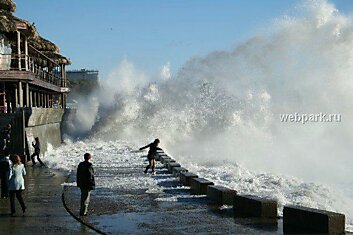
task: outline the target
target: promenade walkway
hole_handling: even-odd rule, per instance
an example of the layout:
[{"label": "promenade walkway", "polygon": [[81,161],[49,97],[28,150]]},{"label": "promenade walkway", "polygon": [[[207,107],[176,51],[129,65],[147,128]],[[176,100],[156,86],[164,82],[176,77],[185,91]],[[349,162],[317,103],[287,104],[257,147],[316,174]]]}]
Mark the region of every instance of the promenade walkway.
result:
[{"label": "promenade walkway", "polygon": [[66,177],[64,174],[44,168],[34,167],[34,168],[30,166],[26,167],[27,175],[25,179],[26,185],[26,189],[24,192],[24,198],[27,208],[26,216],[22,216],[22,212],[20,206],[16,200],[16,205],[17,217],[10,217],[9,199],[0,199],[0,235],[23,235],[35,235],[42,234],[48,235],[63,234],[67,235],[72,234],[95,234],[89,229],[78,222],[71,216],[67,213],[63,206],[61,198],[62,192],[62,188],[61,184],[65,181]]},{"label": "promenade walkway", "polygon": [[[232,212],[232,208],[221,208],[213,204],[204,196],[190,196],[190,190],[186,187],[182,187],[177,179],[172,175],[167,173],[165,169],[158,167],[156,176],[147,176],[142,173],[143,165],[139,166],[110,168],[95,168],[96,172],[99,176],[97,179],[104,177],[115,181],[130,182],[122,187],[113,189],[109,188],[99,187],[93,192],[89,209],[89,216],[83,218],[84,222],[107,234],[219,234],[245,234],[249,235],[268,234],[283,234],[282,229],[282,221],[261,219],[234,218]],[[72,213],[78,215],[79,191],[72,182],[72,186],[68,185],[64,190],[65,200]],[[135,187],[137,183],[151,181],[155,181],[155,188],[143,188]],[[75,178],[74,173],[69,181],[74,182]]]},{"label": "promenade walkway", "polygon": [[[206,197],[201,196],[195,197],[191,196],[189,189],[180,186],[178,179],[169,174],[163,169],[159,167],[156,175],[151,178],[142,174],[140,167],[100,168],[96,167],[96,172],[103,177],[113,177],[117,180],[131,181],[131,187],[115,189],[99,188],[93,192],[88,217],[81,217],[83,222],[106,234],[246,234],[250,235],[261,234],[282,234],[282,224],[267,220],[238,218],[233,218],[231,208],[221,208],[209,202]],[[65,210],[61,199],[62,193],[62,184],[66,179],[65,174],[44,168],[34,168],[27,166],[26,187],[24,197],[28,209],[24,218],[18,203],[16,201],[17,217],[9,217],[9,200],[0,199],[0,235],[43,234],[68,234],[98,234],[92,230],[78,222]],[[77,216],[79,201],[79,190],[74,184],[66,186],[64,191],[65,201],[71,212]],[[147,179],[155,181],[157,187],[163,188],[162,192],[132,187],[136,179],[142,182]],[[69,181],[74,182],[74,173]]]}]

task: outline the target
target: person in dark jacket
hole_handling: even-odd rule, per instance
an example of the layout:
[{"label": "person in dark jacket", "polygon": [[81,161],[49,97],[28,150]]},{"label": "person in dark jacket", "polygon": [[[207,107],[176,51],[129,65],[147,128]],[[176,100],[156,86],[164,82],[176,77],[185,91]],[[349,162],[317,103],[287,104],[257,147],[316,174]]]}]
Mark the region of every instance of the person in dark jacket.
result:
[{"label": "person in dark jacket", "polygon": [[91,191],[95,189],[95,185],[94,170],[91,162],[89,161],[93,158],[92,157],[90,153],[85,153],[84,156],[84,161],[79,164],[77,170],[77,187],[79,187],[81,191],[81,198],[80,215],[82,216],[86,216],[90,199],[90,195]]},{"label": "person in dark jacket", "polygon": [[1,149],[2,147],[1,151],[4,153],[9,151],[9,147],[11,138],[11,128],[12,128],[11,124],[7,124],[5,128],[3,130],[2,134]]},{"label": "person in dark jacket", "polygon": [[35,137],[35,142],[32,143],[33,149],[34,147],[34,152],[31,156],[31,158],[33,166],[37,165],[36,164],[35,160],[35,156],[37,156],[37,159],[41,165],[41,166],[45,166],[45,164],[41,161],[40,156],[40,151],[41,147],[39,139],[39,137]]},{"label": "person in dark jacket", "polygon": [[149,164],[146,168],[144,172],[145,174],[147,173],[149,168],[152,168],[152,174],[155,174],[155,167],[156,163],[155,159],[157,151],[158,150],[163,150],[157,146],[160,142],[160,140],[159,139],[155,139],[154,142],[151,143],[145,146],[140,148],[139,150],[142,150],[146,148],[150,148],[149,149],[147,157],[149,162]]},{"label": "person in dark jacket", "polygon": [[7,150],[6,149],[4,155],[0,161],[0,170],[1,188],[1,198],[8,198],[9,196],[9,192],[8,187],[9,179],[12,163],[10,160]]}]

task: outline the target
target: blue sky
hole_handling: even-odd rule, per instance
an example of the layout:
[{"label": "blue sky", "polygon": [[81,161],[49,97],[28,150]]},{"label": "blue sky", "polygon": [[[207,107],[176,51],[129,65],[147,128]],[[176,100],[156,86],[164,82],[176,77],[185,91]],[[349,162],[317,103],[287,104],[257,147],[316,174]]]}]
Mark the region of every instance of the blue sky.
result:
[{"label": "blue sky", "polygon": [[[240,41],[250,36],[253,32],[270,24],[273,20],[286,14],[302,1],[295,0],[172,0],[59,0],[15,0],[17,7],[16,15],[35,23],[38,30],[43,36],[58,44],[61,49],[61,53],[70,58],[73,63],[69,69],[89,68],[100,69],[102,79],[124,59],[131,61],[139,69],[151,74],[155,73],[169,61],[174,72],[179,68],[192,56],[202,56],[214,50],[231,49]],[[348,13],[353,12],[353,0],[335,0],[330,2],[334,3],[341,12]]]}]

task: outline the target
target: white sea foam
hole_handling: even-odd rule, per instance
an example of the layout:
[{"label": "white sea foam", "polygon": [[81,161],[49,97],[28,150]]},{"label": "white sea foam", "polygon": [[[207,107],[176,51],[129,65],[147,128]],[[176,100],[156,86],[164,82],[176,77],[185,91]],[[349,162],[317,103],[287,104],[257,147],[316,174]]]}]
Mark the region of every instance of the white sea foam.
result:
[{"label": "white sea foam", "polygon": [[[224,162],[218,166],[200,165],[189,161],[190,157],[174,156],[186,168],[202,177],[212,180],[215,184],[227,186],[236,190],[242,194],[250,194],[277,199],[280,205],[279,214],[282,213],[282,206],[288,204],[300,205],[339,212],[347,215],[347,228],[352,230],[353,226],[352,213],[347,205],[351,205],[352,201],[351,199],[338,190],[334,190],[327,186],[319,184],[302,182],[302,180],[281,175],[277,175],[269,173],[257,173],[249,171],[238,165]],[[59,148],[51,150],[46,156],[44,160],[49,167],[57,169],[74,170],[83,158],[83,153],[88,152],[93,153],[93,162],[96,169],[104,169],[100,171],[96,170],[97,184],[97,188],[108,188],[113,190],[126,189],[144,189],[148,193],[158,193],[160,196],[154,200],[161,201],[176,201],[181,198],[189,198],[196,197],[188,194],[164,194],[164,189],[170,188],[162,183],[171,180],[167,178],[148,177],[142,173],[143,168],[145,165],[144,158],[140,158],[145,154],[133,150],[138,147],[125,141],[113,141],[105,142],[97,139],[92,140],[79,141],[74,143],[69,142]],[[106,177],[105,171],[111,169],[125,167],[135,167],[141,170],[141,174],[136,174],[129,177],[110,176]],[[67,186],[75,186],[75,183],[68,183]],[[182,189],[186,187],[176,187],[173,189]]]}]

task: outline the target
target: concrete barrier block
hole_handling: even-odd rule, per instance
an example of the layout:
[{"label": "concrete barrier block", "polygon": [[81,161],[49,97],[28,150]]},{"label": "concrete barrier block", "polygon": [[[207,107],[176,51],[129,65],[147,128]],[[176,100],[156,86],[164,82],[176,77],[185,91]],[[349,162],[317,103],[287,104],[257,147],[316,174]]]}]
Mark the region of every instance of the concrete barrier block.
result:
[{"label": "concrete barrier block", "polygon": [[160,156],[161,155],[157,154],[156,153],[155,160],[160,161],[161,159],[160,160]]},{"label": "concrete barrier block", "polygon": [[169,173],[173,173],[173,168],[177,167],[181,167],[182,166],[178,163],[174,162],[169,162],[168,165],[168,171]]},{"label": "concrete barrier block", "polygon": [[207,189],[207,197],[214,201],[218,204],[222,205],[224,204],[229,205],[233,205],[233,199],[237,192],[234,190],[223,186],[213,185],[209,185]]},{"label": "concrete barrier block", "polygon": [[173,175],[177,176],[178,177],[181,172],[188,172],[188,170],[186,168],[182,167],[174,167],[172,171]]},{"label": "concrete barrier block", "polygon": [[169,163],[173,163],[177,162],[173,159],[166,159],[163,161],[164,167],[168,168]]},{"label": "concrete barrier block", "polygon": [[343,214],[327,211],[297,206],[285,206],[283,210],[283,229],[285,233],[314,233],[337,234],[345,234],[345,215]]},{"label": "concrete barrier block", "polygon": [[169,156],[163,153],[163,154],[158,153],[156,159],[161,160],[161,158],[166,157],[167,157]]},{"label": "concrete barrier block", "polygon": [[235,195],[233,204],[234,212],[236,216],[249,217],[261,217],[276,218],[277,216],[277,202],[278,201],[269,199],[261,198],[256,196],[248,195]]},{"label": "concrete barrier block", "polygon": [[160,155],[161,160],[163,158],[171,158],[171,157],[164,155]]},{"label": "concrete barrier block", "polygon": [[160,160],[162,163],[166,163],[164,162],[168,160],[173,160],[171,157],[167,156],[162,156],[161,158],[160,156]]},{"label": "concrete barrier block", "polygon": [[186,186],[191,186],[191,179],[195,178],[199,178],[198,177],[196,174],[189,172],[181,172],[179,175],[180,180],[183,185]]},{"label": "concrete barrier block", "polygon": [[206,179],[202,178],[192,178],[191,181],[191,186],[192,194],[199,195],[206,195],[207,193],[207,189],[209,185],[214,185],[214,183]]},{"label": "concrete barrier block", "polygon": [[171,159],[169,156],[162,156],[161,155],[160,160],[163,164],[164,160]]},{"label": "concrete barrier block", "polygon": [[164,158],[162,157],[167,158],[169,157],[169,156],[162,154],[156,154],[161,158]]}]

